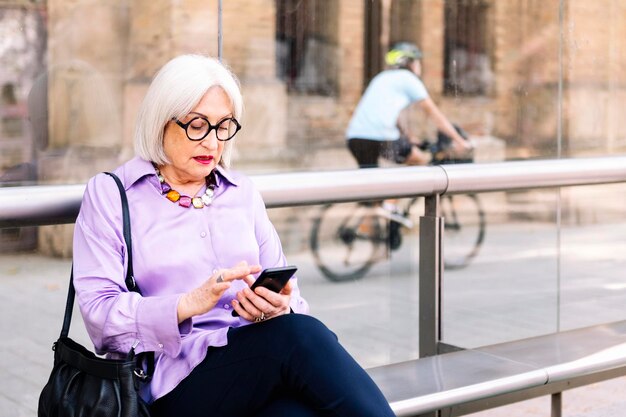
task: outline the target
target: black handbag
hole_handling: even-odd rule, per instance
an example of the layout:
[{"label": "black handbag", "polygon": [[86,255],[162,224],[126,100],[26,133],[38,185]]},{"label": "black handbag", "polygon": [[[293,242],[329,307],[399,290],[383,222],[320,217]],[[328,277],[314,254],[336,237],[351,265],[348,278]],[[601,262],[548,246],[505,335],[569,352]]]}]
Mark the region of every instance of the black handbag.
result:
[{"label": "black handbag", "polygon": [[[140,384],[148,382],[154,368],[154,352],[143,353],[136,356],[133,345],[125,360],[113,360],[101,358],[68,337],[75,295],[72,269],[62,329],[59,339],[53,344],[54,356],[54,365],[49,379],[39,396],[38,417],[150,417],[149,408],[139,395]],[[130,219],[125,191],[118,177],[111,173],[105,172],[115,180],[121,195],[123,215],[123,233],[127,248],[128,264],[125,280],[128,290],[139,292],[133,276],[130,224]],[[144,371],[144,358],[147,366]]]}]

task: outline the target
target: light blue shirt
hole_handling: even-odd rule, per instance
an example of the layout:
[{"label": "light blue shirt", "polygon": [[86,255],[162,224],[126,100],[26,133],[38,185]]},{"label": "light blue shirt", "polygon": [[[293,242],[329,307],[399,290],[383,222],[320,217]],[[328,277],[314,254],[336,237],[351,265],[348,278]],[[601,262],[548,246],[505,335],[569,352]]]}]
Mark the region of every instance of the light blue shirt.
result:
[{"label": "light blue shirt", "polygon": [[346,134],[346,138],[359,138],[383,141],[390,140],[396,140],[400,138],[400,132],[397,126],[397,120],[401,111],[412,103],[428,98],[428,93],[422,81],[413,73],[405,69],[395,69],[384,71],[374,77],[368,86],[358,104],[349,124]]},{"label": "light blue shirt", "polygon": [[[136,157],[115,171],[124,185],[128,197],[132,234],[134,275],[141,293],[129,292],[124,284],[126,257],[122,229],[122,214],[119,192],[112,178],[102,173],[89,180],[76,223],[74,237],[74,283],[78,302],[87,330],[99,355],[106,353],[115,358],[125,357],[134,342],[139,342],[136,352],[152,351],[156,353],[156,366],[146,400],[159,398],[169,392],[204,359],[208,346],[226,346],[228,329],[251,324],[242,318],[232,316],[231,302],[246,283],[235,280],[213,309],[206,313],[178,323],[177,306],[182,294],[198,287],[212,275],[213,270],[231,267],[242,261],[268,268],[287,264],[278,235],[268,217],[263,200],[250,179],[233,171],[217,168],[215,196],[211,205],[200,209],[182,207],[167,200],[161,192],[161,186],[151,163]],[[300,295],[296,279],[292,278],[291,309],[297,313],[308,313],[308,304]]]}]

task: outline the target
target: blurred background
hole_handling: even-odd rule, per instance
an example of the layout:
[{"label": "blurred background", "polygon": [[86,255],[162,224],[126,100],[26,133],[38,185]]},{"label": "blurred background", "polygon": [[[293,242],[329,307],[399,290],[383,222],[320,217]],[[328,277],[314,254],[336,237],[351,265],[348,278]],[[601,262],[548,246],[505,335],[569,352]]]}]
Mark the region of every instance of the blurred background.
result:
[{"label": "blurred background", "polygon": [[[358,168],[346,147],[344,133],[350,117],[369,80],[384,68],[384,53],[396,41],[412,41],[424,51],[422,80],[444,113],[469,134],[476,147],[475,163],[620,155],[626,151],[626,0],[224,0],[0,0],[0,187],[42,184],[81,184],[100,171],[113,169],[133,156],[132,137],[137,108],[156,70],[172,57],[185,53],[218,54],[218,22],[222,20],[222,58],[241,79],[245,105],[242,131],[236,138],[233,168],[251,174],[303,171],[350,170]],[[489,193],[479,195],[487,228],[479,254],[463,269],[445,272],[443,341],[463,347],[480,346],[626,318],[625,240],[626,204],[624,183],[602,186]],[[309,245],[311,222],[319,215],[320,207],[291,207],[269,210],[290,261],[299,265],[299,281],[315,315],[324,319],[366,368],[418,357],[417,324],[418,230],[407,231],[402,247],[382,260],[362,279],[339,283],[328,281],[315,266]],[[59,330],[70,260],[73,225],[0,229],[0,284],[16,290],[31,309],[57,317]],[[22,336],[35,352],[46,352],[57,333],[56,321],[33,335],[33,328],[25,324]],[[435,129],[416,106],[402,116],[421,138],[434,138]],[[25,382],[34,392],[43,385],[49,363],[43,363],[39,378]],[[42,293],[56,301],[45,307]],[[3,347],[19,357],[19,348]]]}]

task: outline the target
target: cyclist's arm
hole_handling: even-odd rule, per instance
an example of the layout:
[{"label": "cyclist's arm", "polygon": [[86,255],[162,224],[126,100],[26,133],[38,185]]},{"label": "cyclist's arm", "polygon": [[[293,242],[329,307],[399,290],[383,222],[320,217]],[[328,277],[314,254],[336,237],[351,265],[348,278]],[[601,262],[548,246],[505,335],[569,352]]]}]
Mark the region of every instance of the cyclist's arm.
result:
[{"label": "cyclist's arm", "polygon": [[420,142],[418,138],[412,131],[410,124],[410,107],[407,107],[399,114],[397,120],[396,125],[400,132],[401,136],[406,137],[410,142],[414,143],[418,143]]},{"label": "cyclist's arm", "polygon": [[416,146],[419,146],[422,142],[422,140],[415,134],[409,130],[404,130],[400,129],[402,137],[406,138],[410,143]]},{"label": "cyclist's arm", "polygon": [[439,109],[432,99],[429,97],[418,102],[419,105],[431,119],[437,127],[440,130],[446,134],[454,140],[456,145],[456,148],[460,150],[468,150],[473,148],[470,142],[463,139],[443,113]]},{"label": "cyclist's arm", "polygon": [[413,146],[410,153],[406,159],[405,164],[410,165],[421,165],[419,166],[427,165],[431,162],[432,156],[431,154],[420,150],[417,146]]},{"label": "cyclist's arm", "polygon": [[402,136],[406,138],[413,145],[410,152],[406,157],[405,164],[410,165],[426,165],[430,163],[431,159],[431,154],[423,151],[418,147],[421,141],[419,137],[411,131],[408,121],[408,115],[406,111],[401,113],[398,119],[397,124]]}]

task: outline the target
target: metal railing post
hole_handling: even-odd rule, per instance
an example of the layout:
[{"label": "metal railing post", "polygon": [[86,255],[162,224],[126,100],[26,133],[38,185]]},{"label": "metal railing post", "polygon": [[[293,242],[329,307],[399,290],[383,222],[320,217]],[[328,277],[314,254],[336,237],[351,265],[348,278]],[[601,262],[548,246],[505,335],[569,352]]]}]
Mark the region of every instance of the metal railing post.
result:
[{"label": "metal railing post", "polygon": [[440,195],[425,196],[425,213],[420,219],[419,282],[419,357],[435,356],[438,352],[438,346],[440,339],[440,288],[443,271],[442,253],[443,219],[440,215]]},{"label": "metal railing post", "polygon": [[562,415],[562,394],[560,391],[559,393],[555,393],[551,395],[551,417],[561,417]]}]

